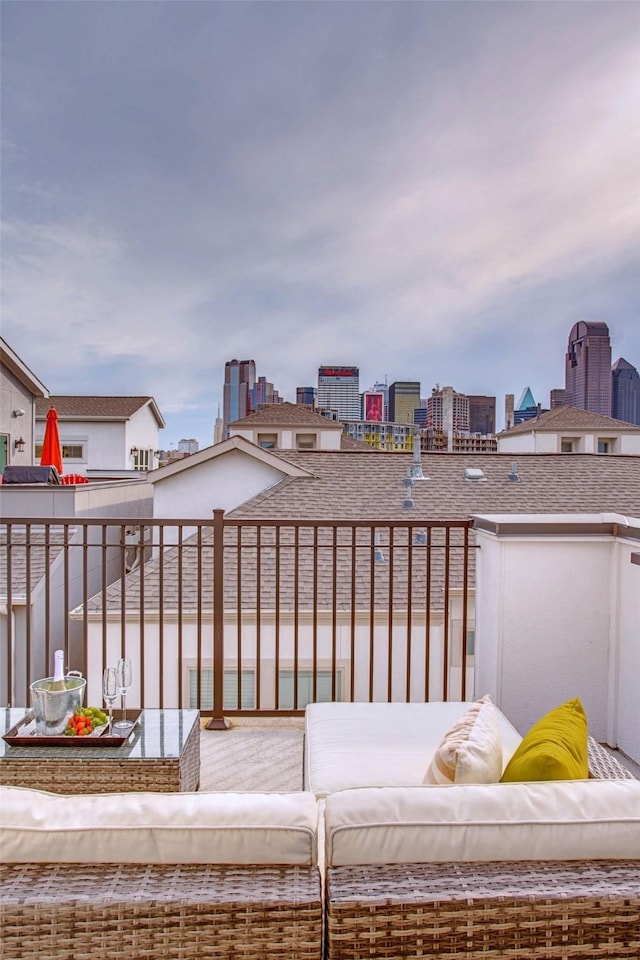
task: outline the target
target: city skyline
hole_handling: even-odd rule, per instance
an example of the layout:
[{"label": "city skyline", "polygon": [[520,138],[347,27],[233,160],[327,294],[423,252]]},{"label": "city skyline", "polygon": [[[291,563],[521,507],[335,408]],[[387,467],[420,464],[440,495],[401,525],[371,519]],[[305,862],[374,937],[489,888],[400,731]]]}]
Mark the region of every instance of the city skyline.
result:
[{"label": "city skyline", "polygon": [[640,6],[623,3],[263,4],[184,3],[44,4],[3,3],[2,118],[3,336],[54,394],[153,395],[168,424],[161,435],[164,448],[192,436],[210,445],[217,409],[223,405],[224,362],[250,356],[286,400],[295,401],[296,386],[315,386],[318,365],[358,365],[361,392],[380,381],[420,380],[423,398],[437,382],[469,395],[495,394],[498,429],[502,424],[505,393],[519,395],[525,386],[547,407],[550,389],[563,387],[567,332],[579,321],[605,321],[610,331],[613,357],[640,366],[639,254],[640,165],[638,161]]}]

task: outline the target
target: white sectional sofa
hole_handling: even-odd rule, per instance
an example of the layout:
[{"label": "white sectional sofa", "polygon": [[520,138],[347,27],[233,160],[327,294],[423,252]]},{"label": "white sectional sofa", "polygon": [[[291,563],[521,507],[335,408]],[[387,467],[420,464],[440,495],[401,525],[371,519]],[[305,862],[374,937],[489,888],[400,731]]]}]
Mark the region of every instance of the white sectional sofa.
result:
[{"label": "white sectional sofa", "polygon": [[[470,703],[372,704],[310,704],[306,711],[305,786],[320,798],[324,828],[327,960],[428,956],[432,958],[543,958],[547,960],[640,957],[640,782],[634,780],[594,742],[590,742],[591,779],[532,783],[424,784],[426,771],[445,733],[470,708]],[[522,738],[503,715],[498,713],[503,771]]]}]

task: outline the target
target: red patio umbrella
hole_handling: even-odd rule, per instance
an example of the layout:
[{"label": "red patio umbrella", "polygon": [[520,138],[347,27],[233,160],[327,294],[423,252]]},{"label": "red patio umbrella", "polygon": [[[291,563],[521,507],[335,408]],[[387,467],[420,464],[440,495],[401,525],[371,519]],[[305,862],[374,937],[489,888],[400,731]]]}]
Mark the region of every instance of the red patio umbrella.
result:
[{"label": "red patio umbrella", "polygon": [[47,414],[47,418],[40,461],[41,466],[55,466],[59,474],[63,473],[62,455],[61,448],[58,425],[58,417],[56,409],[52,405]]}]

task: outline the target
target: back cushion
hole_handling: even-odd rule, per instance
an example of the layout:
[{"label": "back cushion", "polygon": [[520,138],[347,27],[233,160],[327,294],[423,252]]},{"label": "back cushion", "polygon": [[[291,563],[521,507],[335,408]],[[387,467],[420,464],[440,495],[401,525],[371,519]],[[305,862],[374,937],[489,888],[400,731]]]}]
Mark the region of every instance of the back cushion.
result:
[{"label": "back cushion", "polygon": [[310,865],[317,862],[317,804],[314,797],[308,793],[282,794],[133,793],[66,796],[7,786],[0,788],[0,862],[135,863],[286,864]]},{"label": "back cushion", "polygon": [[326,855],[327,865],[518,860],[640,858],[640,780],[587,780],[531,783],[372,788],[346,790],[328,797],[325,808]]}]

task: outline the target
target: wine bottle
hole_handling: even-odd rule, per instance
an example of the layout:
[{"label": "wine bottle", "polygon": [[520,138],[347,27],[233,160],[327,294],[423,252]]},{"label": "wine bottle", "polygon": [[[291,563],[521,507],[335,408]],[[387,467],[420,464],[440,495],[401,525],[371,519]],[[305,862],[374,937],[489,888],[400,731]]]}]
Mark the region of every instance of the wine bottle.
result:
[{"label": "wine bottle", "polygon": [[50,686],[50,690],[53,692],[61,692],[67,690],[64,675],[64,650],[57,650],[54,654],[54,673],[53,680]]}]

